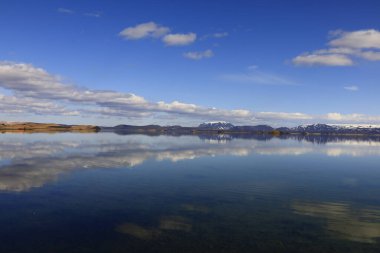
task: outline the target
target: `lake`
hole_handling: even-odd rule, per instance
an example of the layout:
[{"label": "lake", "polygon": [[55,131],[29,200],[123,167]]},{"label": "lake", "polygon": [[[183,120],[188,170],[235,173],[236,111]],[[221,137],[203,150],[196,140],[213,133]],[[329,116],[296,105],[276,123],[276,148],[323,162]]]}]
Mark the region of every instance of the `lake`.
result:
[{"label": "lake", "polygon": [[313,136],[272,137],[268,136],[165,136],[123,135],[112,133],[98,133],[88,134],[63,133],[59,134],[0,134],[0,252],[55,252],[220,252],[380,252],[380,140],[376,138],[348,138]]}]

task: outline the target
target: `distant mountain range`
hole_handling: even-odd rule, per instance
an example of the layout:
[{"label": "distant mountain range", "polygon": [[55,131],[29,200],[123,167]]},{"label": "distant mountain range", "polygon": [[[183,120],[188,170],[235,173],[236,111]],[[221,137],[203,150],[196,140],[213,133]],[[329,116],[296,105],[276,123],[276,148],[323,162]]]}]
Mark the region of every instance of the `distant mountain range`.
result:
[{"label": "distant mountain range", "polygon": [[380,134],[380,127],[376,127],[365,125],[366,126],[356,125],[349,126],[345,125],[344,126],[323,124],[302,125],[292,128],[284,127],[274,128],[268,125],[244,126],[235,126],[228,122],[222,121],[216,122],[207,122],[203,123],[198,126],[199,129],[210,130],[224,130],[238,132],[256,132],[269,132],[292,133],[301,133],[318,134],[316,133],[325,134]]},{"label": "distant mountain range", "polygon": [[236,134],[272,134],[276,135],[287,134],[302,134],[306,135],[310,134],[337,135],[380,135],[380,127],[364,126],[357,125],[349,126],[345,126],[322,124],[302,125],[292,128],[284,127],[274,128],[268,125],[242,126],[237,126],[225,121],[214,121],[212,122],[205,122],[196,127],[169,126],[149,125],[144,126],[120,125],[113,127],[101,127],[102,131],[112,131],[120,133],[136,133],[159,134],[169,134],[173,135],[186,134],[219,133]]},{"label": "distant mountain range", "polygon": [[198,128],[204,130],[222,130],[239,131],[243,132],[248,131],[264,131],[268,132],[274,130],[275,129],[267,125],[246,126],[235,126],[232,124],[228,122],[222,121],[217,121],[215,122],[206,122],[199,125]]},{"label": "distant mountain range", "polygon": [[289,132],[313,133],[318,133],[327,134],[331,133],[350,134],[380,134],[380,128],[376,127],[368,126],[359,126],[361,125],[349,126],[330,125],[324,124],[314,124],[312,125],[303,125],[293,128],[289,129]]}]

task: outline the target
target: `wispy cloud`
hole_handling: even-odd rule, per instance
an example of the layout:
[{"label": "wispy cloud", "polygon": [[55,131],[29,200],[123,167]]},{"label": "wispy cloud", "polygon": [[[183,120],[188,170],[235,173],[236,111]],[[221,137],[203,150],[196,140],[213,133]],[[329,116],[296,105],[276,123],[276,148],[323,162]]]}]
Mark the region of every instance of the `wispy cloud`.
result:
[{"label": "wispy cloud", "polygon": [[229,36],[229,33],[227,32],[216,32],[218,33],[208,34],[207,34],[201,37],[201,40],[212,38],[217,38],[215,39],[223,38]]},{"label": "wispy cloud", "polygon": [[225,74],[220,76],[221,80],[229,82],[242,83],[248,83],[260,85],[297,85],[295,82],[289,79],[279,75],[262,71],[258,69],[258,67],[254,65],[248,67],[248,71],[241,73]]},{"label": "wispy cloud", "polygon": [[68,14],[73,14],[76,12],[70,9],[64,8],[58,8],[58,10],[57,11],[61,13]]},{"label": "wispy cloud", "polygon": [[82,14],[85,16],[91,17],[98,18],[102,17],[103,13],[100,11],[92,11],[94,12],[89,12]]},{"label": "wispy cloud", "polygon": [[206,58],[210,58],[214,56],[214,54],[212,50],[208,49],[208,50],[197,52],[193,51],[191,52],[187,52],[183,54],[184,57],[193,60],[200,60]]},{"label": "wispy cloud", "polygon": [[212,34],[212,37],[217,38],[221,38],[226,37],[230,34],[227,32],[218,32],[220,33],[216,33]]},{"label": "wispy cloud", "polygon": [[358,91],[359,89],[359,87],[354,85],[350,86],[345,86],[344,89],[350,91]]},{"label": "wispy cloud", "polygon": [[340,30],[330,32],[331,39],[327,44],[331,47],[327,49],[317,50],[311,52],[307,52],[295,57],[292,61],[296,65],[307,65],[311,66],[313,65],[336,66],[351,66],[355,64],[353,58],[358,58],[371,61],[380,61],[380,31],[372,29],[367,30],[360,30],[348,32]]},{"label": "wispy cloud", "polygon": [[[98,18],[99,18],[104,14],[100,11],[90,11],[92,12],[87,12],[83,13],[83,16]],[[57,11],[64,14],[68,14],[71,15],[77,13],[74,10],[66,8],[58,8]]]}]

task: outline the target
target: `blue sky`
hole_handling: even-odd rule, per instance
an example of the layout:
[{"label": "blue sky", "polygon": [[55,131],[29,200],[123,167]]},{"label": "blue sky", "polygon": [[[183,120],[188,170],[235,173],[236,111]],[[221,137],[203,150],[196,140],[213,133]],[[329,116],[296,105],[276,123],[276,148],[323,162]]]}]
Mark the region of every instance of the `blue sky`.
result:
[{"label": "blue sky", "polygon": [[380,62],[380,1],[167,1],[32,1],[0,0],[0,28],[2,32],[0,50],[0,121],[33,121],[111,125],[122,123],[137,124],[171,124],[194,125],[206,120],[226,120],[238,124],[294,125],[304,123],[348,123],[379,124]]}]

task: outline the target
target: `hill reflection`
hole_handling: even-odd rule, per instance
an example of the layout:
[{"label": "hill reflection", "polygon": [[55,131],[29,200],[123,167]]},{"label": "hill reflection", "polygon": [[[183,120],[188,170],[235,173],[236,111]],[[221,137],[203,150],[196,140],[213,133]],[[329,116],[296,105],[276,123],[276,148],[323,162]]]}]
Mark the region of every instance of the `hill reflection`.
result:
[{"label": "hill reflection", "polygon": [[35,187],[40,187],[55,180],[62,174],[76,170],[128,168],[134,167],[141,164],[147,160],[178,162],[184,160],[196,159],[202,157],[227,156],[276,155],[297,156],[307,154],[320,154],[334,157],[339,156],[357,156],[380,155],[380,142],[376,139],[369,139],[311,136],[291,136],[278,138],[270,136],[247,136],[241,137],[226,135],[200,136],[180,136],[182,137],[133,135],[119,136],[111,133],[89,134],[67,134],[48,135],[44,134],[28,135],[6,134],[0,136],[0,191],[27,191]]}]

